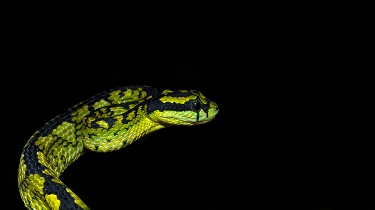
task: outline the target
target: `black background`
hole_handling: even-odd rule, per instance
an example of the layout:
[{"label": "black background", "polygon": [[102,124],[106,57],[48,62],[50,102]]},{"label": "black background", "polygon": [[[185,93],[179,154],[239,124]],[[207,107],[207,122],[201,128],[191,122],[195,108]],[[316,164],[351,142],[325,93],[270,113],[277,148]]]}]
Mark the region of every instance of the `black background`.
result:
[{"label": "black background", "polygon": [[197,89],[219,105],[220,111],[215,120],[207,124],[193,127],[173,127],[153,133],[119,151],[105,154],[88,153],[70,166],[60,178],[92,209],[309,209],[375,209],[373,194],[364,191],[374,188],[369,162],[371,149],[356,143],[356,138],[347,143],[349,131],[337,126],[345,117],[337,118],[337,97],[343,95],[343,89],[332,86],[338,78],[331,62],[340,50],[332,33],[333,22],[325,18],[326,11],[313,9],[308,4],[293,8],[288,5],[275,5],[263,7],[254,4],[196,1],[182,2],[149,0],[124,3],[106,3],[32,4],[12,5],[4,27],[3,48],[5,52],[5,69],[2,73],[2,98],[4,146],[2,150],[4,170],[2,197],[9,203],[10,209],[24,209],[17,188],[17,169],[21,151],[28,138],[45,123],[77,103],[104,90],[120,86],[141,84],[153,86],[158,89]]}]

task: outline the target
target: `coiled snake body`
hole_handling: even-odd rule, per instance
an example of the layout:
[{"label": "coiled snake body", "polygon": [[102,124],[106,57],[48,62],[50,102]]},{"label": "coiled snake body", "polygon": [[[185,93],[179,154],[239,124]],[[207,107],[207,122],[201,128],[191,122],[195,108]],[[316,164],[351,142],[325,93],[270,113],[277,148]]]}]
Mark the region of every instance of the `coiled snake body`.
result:
[{"label": "coiled snake body", "polygon": [[94,96],[74,106],[67,111],[48,122],[32,135],[23,149],[21,155],[18,172],[18,186],[21,198],[27,209],[89,209],[87,205],[59,179],[65,169],[87,151],[102,152],[109,152],[120,149],[149,133],[163,128],[175,125],[183,125],[188,126],[206,123],[213,119],[219,110],[217,104],[204,96],[199,91],[191,90],[181,90],[173,91],[168,89],[160,92],[149,86],[126,86],[109,90]]}]

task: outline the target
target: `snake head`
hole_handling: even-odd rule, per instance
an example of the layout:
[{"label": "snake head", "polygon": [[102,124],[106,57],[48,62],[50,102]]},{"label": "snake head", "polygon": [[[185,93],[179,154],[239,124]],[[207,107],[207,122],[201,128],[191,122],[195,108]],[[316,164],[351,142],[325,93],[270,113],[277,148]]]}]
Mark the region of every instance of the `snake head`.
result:
[{"label": "snake head", "polygon": [[204,96],[201,92],[194,90],[182,90],[172,91],[168,89],[163,91],[159,97],[154,100],[150,101],[147,105],[147,113],[150,119],[164,125],[194,125],[206,123],[214,119],[217,114],[219,110],[218,105],[214,102]]}]

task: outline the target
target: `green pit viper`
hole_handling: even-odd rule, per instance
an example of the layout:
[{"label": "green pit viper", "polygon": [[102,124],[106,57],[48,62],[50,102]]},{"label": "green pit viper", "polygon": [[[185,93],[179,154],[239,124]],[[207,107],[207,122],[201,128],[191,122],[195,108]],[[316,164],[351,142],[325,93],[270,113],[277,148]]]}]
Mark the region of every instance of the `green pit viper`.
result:
[{"label": "green pit viper", "polygon": [[36,210],[43,209],[90,209],[87,205],[69,188],[59,179],[64,170],[87,151],[102,152],[109,152],[121,149],[147,134],[163,128],[177,125],[188,126],[206,123],[214,119],[219,110],[217,104],[204,96],[200,91],[192,90],[179,90],[173,91],[169,89],[159,92],[150,86],[140,85],[115,88],[98,94],[72,107],[62,114],[55,117],[34,133],[27,142],[22,151],[18,171],[18,186],[21,198],[26,208]]}]

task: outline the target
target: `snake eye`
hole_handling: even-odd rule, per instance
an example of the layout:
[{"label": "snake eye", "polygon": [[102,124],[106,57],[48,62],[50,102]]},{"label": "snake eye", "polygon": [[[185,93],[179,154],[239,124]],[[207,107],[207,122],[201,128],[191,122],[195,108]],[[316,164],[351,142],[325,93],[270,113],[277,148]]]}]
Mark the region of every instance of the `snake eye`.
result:
[{"label": "snake eye", "polygon": [[194,111],[199,111],[201,109],[201,105],[197,100],[193,102],[191,106],[191,110]]}]

